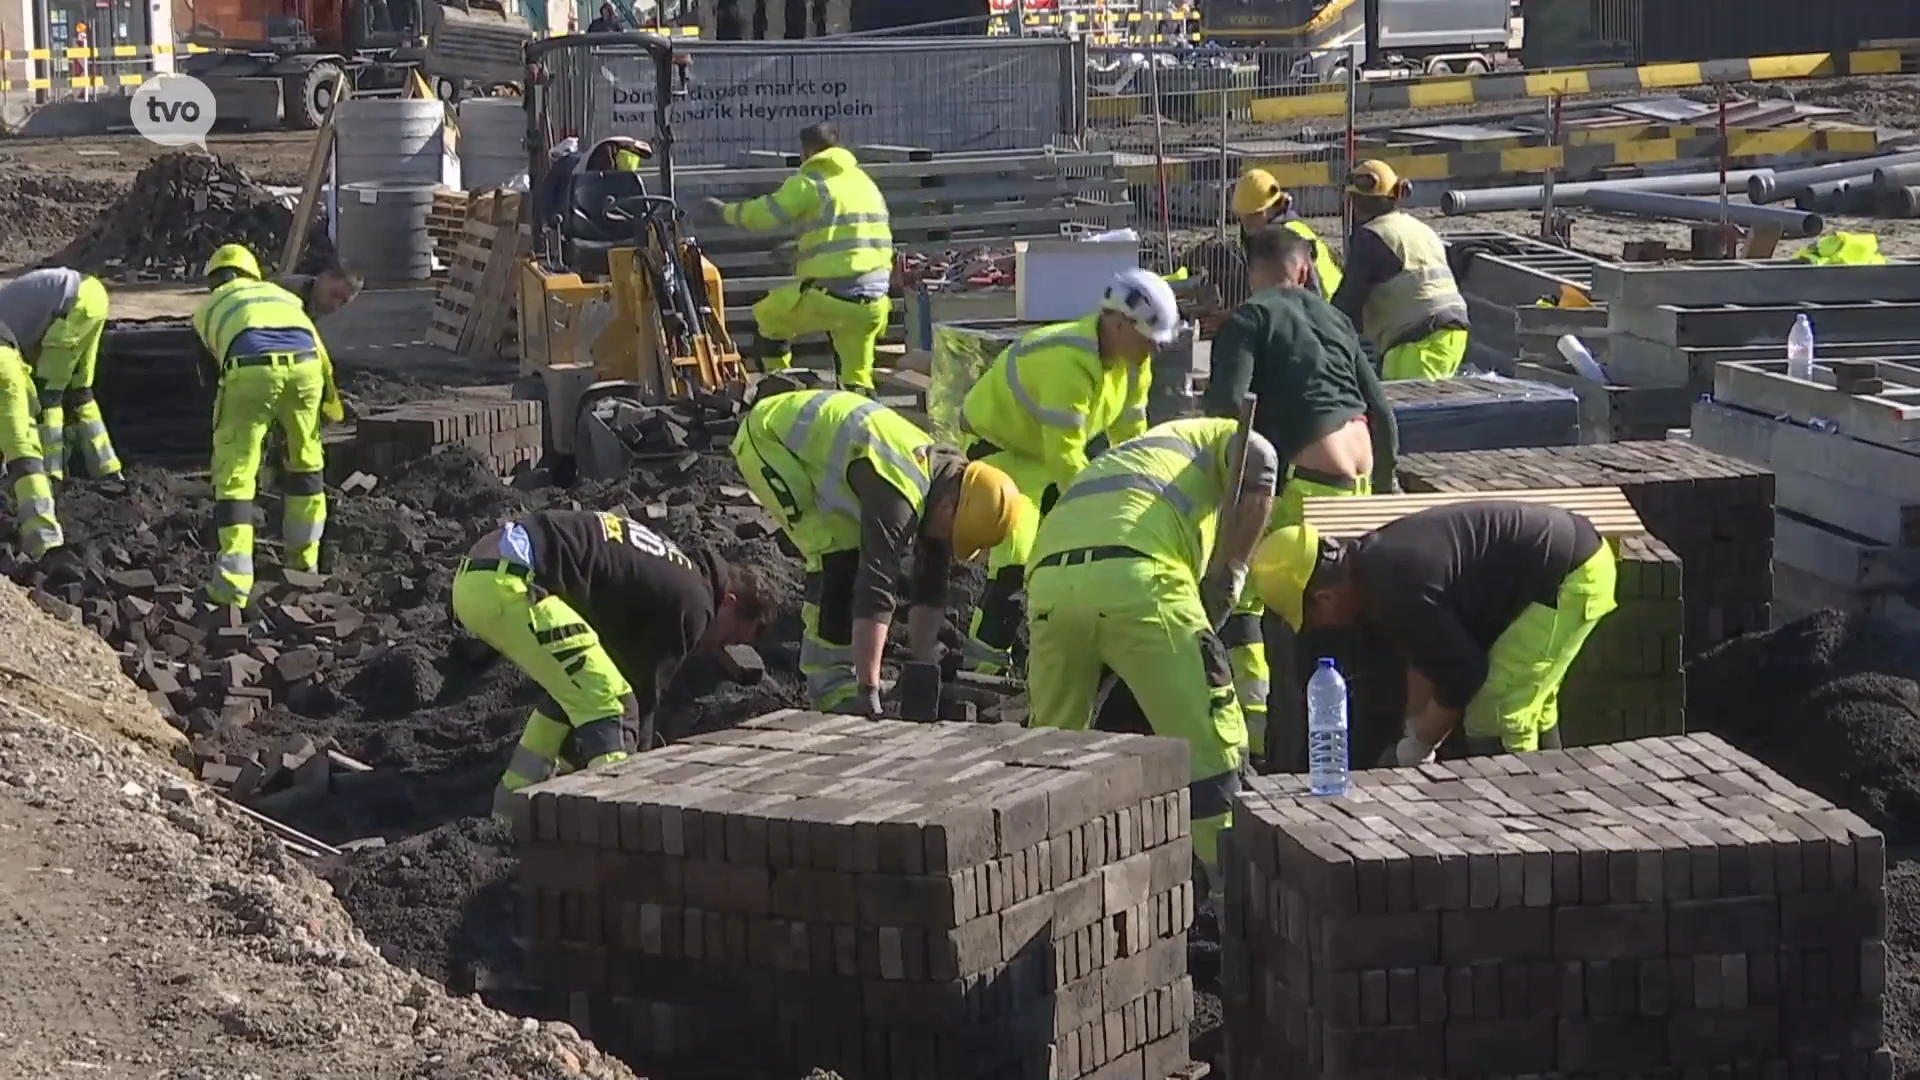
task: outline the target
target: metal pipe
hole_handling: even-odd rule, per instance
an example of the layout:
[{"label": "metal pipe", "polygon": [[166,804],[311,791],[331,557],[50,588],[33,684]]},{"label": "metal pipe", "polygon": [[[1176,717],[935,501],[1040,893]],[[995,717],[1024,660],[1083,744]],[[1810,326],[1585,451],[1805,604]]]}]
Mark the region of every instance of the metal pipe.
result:
[{"label": "metal pipe", "polygon": [[1836,212],[1842,195],[1858,182],[1857,178],[1829,181],[1810,185],[1793,196],[1794,205],[1802,211],[1828,213]]},{"label": "metal pipe", "polygon": [[[1565,206],[1582,205],[1587,195],[1594,191],[1625,190],[1688,195],[1708,194],[1717,190],[1720,183],[1719,173],[1714,171],[1556,185],[1554,195],[1557,204]],[[1444,215],[1456,215],[1503,211],[1528,211],[1541,209],[1544,199],[1543,185],[1523,185],[1510,187],[1446,191],[1442,196],[1441,204]],[[1772,173],[1767,168],[1730,173],[1727,178],[1729,184],[1744,184],[1753,176]]]},{"label": "metal pipe", "polygon": [[1872,174],[1880,168],[1920,162],[1920,152],[1908,152],[1875,158],[1866,158],[1774,173],[1747,181],[1748,199],[1757,205],[1784,200],[1810,184]]},{"label": "metal pipe", "polygon": [[1728,203],[1676,195],[1629,190],[1589,192],[1585,204],[1593,209],[1667,218],[1686,221],[1717,222],[1722,220],[1741,225],[1779,225],[1788,237],[1810,237],[1819,235],[1825,228],[1820,215],[1800,211]]},{"label": "metal pipe", "polygon": [[1920,184],[1920,163],[1908,164],[1875,169],[1873,176],[1875,187],[1883,193],[1896,193]]}]

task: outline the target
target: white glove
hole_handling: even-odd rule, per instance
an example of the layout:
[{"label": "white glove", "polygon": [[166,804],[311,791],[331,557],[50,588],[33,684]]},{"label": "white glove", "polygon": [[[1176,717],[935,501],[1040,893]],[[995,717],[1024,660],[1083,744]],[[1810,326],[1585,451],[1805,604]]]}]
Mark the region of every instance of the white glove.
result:
[{"label": "white glove", "polygon": [[1207,574],[1200,583],[1200,591],[1203,607],[1211,626],[1218,630],[1239,603],[1249,573],[1245,566],[1230,566],[1223,570],[1218,569]]},{"label": "white glove", "polygon": [[1413,767],[1432,762],[1435,758],[1434,748],[1427,745],[1417,737],[1410,734],[1402,738],[1395,746],[1393,752],[1396,764],[1401,767]]}]

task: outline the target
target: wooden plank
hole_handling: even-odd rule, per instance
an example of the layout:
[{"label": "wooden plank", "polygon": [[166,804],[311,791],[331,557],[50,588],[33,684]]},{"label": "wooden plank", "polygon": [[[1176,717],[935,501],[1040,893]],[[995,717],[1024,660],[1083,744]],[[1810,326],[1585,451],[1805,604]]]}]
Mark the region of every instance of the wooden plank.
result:
[{"label": "wooden plank", "polygon": [[1777,513],[1775,527],[1775,560],[1852,591],[1869,591],[1903,589],[1920,580],[1920,549],[1891,547],[1867,542],[1788,513]]},{"label": "wooden plank", "polygon": [[1888,362],[1865,360],[1856,362],[1884,381],[1885,388],[1870,394],[1847,393],[1835,387],[1835,371],[1826,364],[1815,364],[1812,381],[1789,377],[1787,361],[1721,363],[1715,367],[1715,400],[1772,416],[1786,416],[1803,423],[1820,418],[1837,425],[1837,434],[1893,448],[1920,448],[1920,368]]},{"label": "wooden plank", "polygon": [[1896,503],[1920,503],[1920,455],[1830,435],[1722,404],[1701,401],[1693,406],[1692,439],[1700,447],[1773,468],[1795,470],[1812,476],[1853,486]]},{"label": "wooden plank", "polygon": [[1354,538],[1407,515],[1438,506],[1490,500],[1527,502],[1558,507],[1586,516],[1605,537],[1616,537],[1641,534],[1647,531],[1625,495],[1618,487],[1590,487],[1491,492],[1455,492],[1357,497],[1308,498],[1305,502],[1305,520],[1328,538]]}]

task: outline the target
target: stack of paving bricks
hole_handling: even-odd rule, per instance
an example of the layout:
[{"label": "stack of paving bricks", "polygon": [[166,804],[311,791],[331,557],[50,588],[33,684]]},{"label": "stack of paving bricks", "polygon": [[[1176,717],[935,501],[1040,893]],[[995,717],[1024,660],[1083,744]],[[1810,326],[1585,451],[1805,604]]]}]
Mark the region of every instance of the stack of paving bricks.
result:
[{"label": "stack of paving bricks", "polygon": [[787,710],[599,770],[538,784],[513,802],[533,957],[543,988],[567,999],[575,1024],[638,1068],[787,1080],[826,1067],[851,1080],[976,1078],[1158,1080],[1186,1073],[1192,998],[1185,939],[1193,917],[1186,744],[1175,740],[994,725],[884,721]]},{"label": "stack of paving bricks", "polygon": [[1774,480],[1770,470],[1681,441],[1646,441],[1544,449],[1408,455],[1399,464],[1400,481],[1410,491],[1498,491],[1569,486],[1619,486],[1626,494],[1649,531],[1679,555],[1683,564],[1685,620],[1682,643],[1687,660],[1733,636],[1768,629],[1773,588]]},{"label": "stack of paving bricks", "polygon": [[1574,1076],[1596,1078],[1891,1078],[1893,1058],[1883,1045],[1885,839],[1858,817],[1804,791],[1710,735],[1357,773],[1347,796],[1306,796],[1298,777],[1257,778],[1237,799],[1227,848],[1222,993],[1233,1077],[1336,1078]]},{"label": "stack of paving bricks", "polygon": [[1557,700],[1562,736],[1567,745],[1590,745],[1657,735],[1679,734],[1685,731],[1685,681],[1682,658],[1682,563],[1675,553],[1653,536],[1641,535],[1621,538],[1618,544],[1617,608],[1593,631],[1568,675]]},{"label": "stack of paving bricks", "polygon": [[466,446],[491,462],[501,476],[511,475],[522,462],[531,465],[539,459],[542,448],[541,408],[538,402],[508,399],[502,387],[465,390],[446,398],[415,402],[369,414],[358,421],[354,439],[336,466],[331,456],[328,464],[336,470],[359,469],[377,473],[450,447]]}]

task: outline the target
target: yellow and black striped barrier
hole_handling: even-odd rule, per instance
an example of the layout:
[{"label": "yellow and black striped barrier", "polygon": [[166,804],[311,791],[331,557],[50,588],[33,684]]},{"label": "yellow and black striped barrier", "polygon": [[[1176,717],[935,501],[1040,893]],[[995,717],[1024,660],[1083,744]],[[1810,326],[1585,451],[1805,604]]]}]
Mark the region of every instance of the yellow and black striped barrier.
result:
[{"label": "yellow and black striped barrier", "polygon": [[[1606,168],[1719,157],[1721,144],[1718,132],[1686,137],[1584,145],[1552,146],[1436,154],[1396,154],[1389,151],[1362,151],[1389,164],[1399,175],[1415,181],[1429,181],[1539,175],[1553,169],[1577,177],[1592,175]],[[1224,159],[1218,154],[1172,157],[1165,163],[1168,183],[1227,182],[1252,167],[1267,170],[1286,189],[1339,186],[1344,180],[1341,160],[1229,154]],[[1871,130],[1831,130],[1797,127],[1728,132],[1729,157],[1736,163],[1791,154],[1819,152],[1868,156],[1880,151],[1878,134]],[[1150,185],[1158,183],[1158,167],[1142,155],[1128,155],[1122,158],[1122,171],[1131,184]]]},{"label": "yellow and black striped barrier", "polygon": [[[136,87],[153,74],[145,64],[131,70],[103,72],[99,68],[120,67],[131,61],[147,60],[161,56],[198,54],[212,51],[204,46],[163,43],[149,46],[122,45],[93,48],[47,48],[23,50],[0,50],[0,91],[64,89],[102,89],[110,87]],[[63,67],[73,61],[88,61],[87,74],[71,75]],[[47,78],[30,74],[34,63],[58,65]],[[29,74],[23,78],[9,78],[7,68],[21,64]]]},{"label": "yellow and black striped barrier", "polygon": [[[1403,80],[1361,81],[1355,86],[1355,112],[1374,112],[1499,103],[1551,97],[1681,88],[1724,82],[1749,82],[1902,73],[1919,54],[1898,49],[1877,49],[1648,65],[1639,67],[1603,67],[1529,73],[1496,73]],[[1251,103],[1251,119],[1259,123],[1345,115],[1348,95],[1343,90],[1258,98]]]}]

